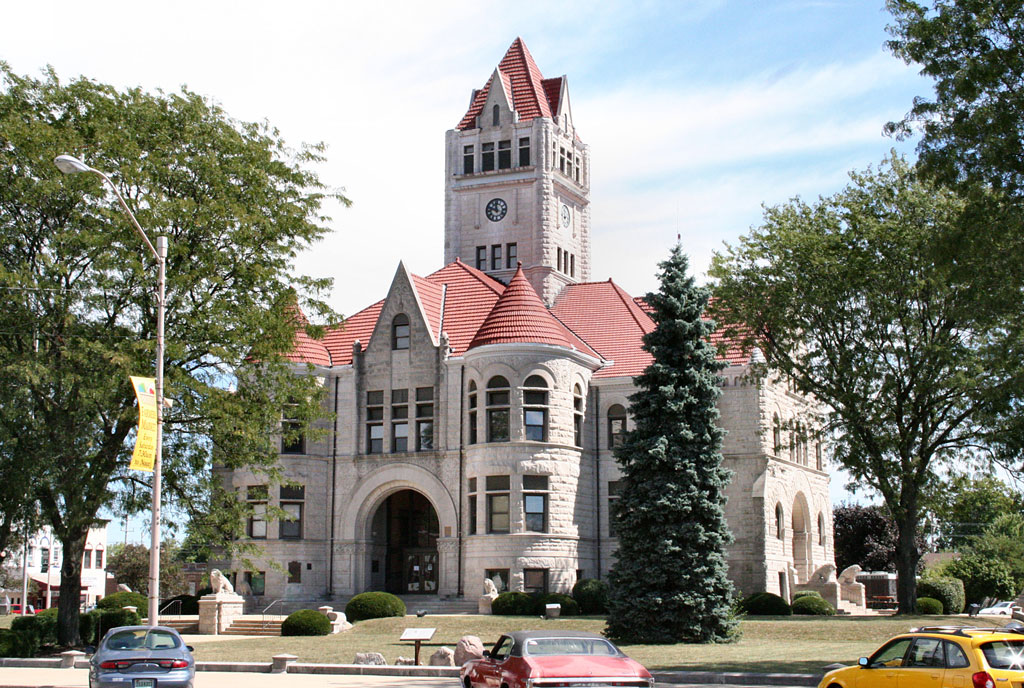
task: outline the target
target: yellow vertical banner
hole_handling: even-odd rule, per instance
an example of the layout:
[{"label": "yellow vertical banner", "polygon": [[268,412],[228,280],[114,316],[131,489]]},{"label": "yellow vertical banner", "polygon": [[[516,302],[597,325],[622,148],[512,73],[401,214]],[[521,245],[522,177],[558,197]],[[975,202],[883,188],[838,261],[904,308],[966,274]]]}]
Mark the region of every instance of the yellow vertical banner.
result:
[{"label": "yellow vertical banner", "polygon": [[157,405],[155,389],[155,378],[150,378],[131,376],[131,381],[138,401],[139,413],[139,424],[130,469],[152,472],[155,464],[157,427],[158,420],[157,413]]}]

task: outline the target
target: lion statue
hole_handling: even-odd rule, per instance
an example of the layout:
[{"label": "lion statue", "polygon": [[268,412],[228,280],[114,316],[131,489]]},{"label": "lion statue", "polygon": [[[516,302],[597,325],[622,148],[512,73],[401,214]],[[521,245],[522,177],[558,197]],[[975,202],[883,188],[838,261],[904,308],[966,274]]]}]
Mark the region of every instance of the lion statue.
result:
[{"label": "lion statue", "polygon": [[229,579],[218,569],[213,569],[210,573],[210,583],[214,594],[225,593],[235,593],[234,589]]},{"label": "lion statue", "polygon": [[498,592],[495,584],[490,578],[484,578],[484,596],[489,597],[493,599],[498,596]]},{"label": "lion statue", "polygon": [[117,586],[117,591],[120,592],[132,592],[131,588],[127,585],[123,583],[119,583]]}]

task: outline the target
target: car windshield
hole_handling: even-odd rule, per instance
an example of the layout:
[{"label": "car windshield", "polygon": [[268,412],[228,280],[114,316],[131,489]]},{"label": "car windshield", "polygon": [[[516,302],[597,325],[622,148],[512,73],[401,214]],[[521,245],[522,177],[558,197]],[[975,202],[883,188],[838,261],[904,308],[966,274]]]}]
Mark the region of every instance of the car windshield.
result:
[{"label": "car windshield", "polygon": [[617,656],[620,652],[609,642],[601,639],[589,638],[538,638],[527,640],[525,644],[526,655],[537,656],[566,655],[609,656]]},{"label": "car windshield", "polygon": [[990,669],[999,669],[1024,670],[1024,640],[1005,640],[985,643],[980,645]]},{"label": "car windshield", "polygon": [[108,650],[129,651],[134,650],[138,651],[151,650],[172,649],[178,647],[179,643],[177,637],[171,633],[159,630],[138,629],[121,631],[111,635],[105,644]]}]

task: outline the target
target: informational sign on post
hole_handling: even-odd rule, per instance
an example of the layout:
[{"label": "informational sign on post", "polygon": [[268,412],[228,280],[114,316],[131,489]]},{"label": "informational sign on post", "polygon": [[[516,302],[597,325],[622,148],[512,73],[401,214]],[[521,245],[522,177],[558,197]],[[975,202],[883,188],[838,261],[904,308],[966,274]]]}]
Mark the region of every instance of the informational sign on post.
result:
[{"label": "informational sign on post", "polygon": [[155,388],[155,378],[150,378],[131,376],[131,381],[138,401],[139,413],[139,424],[130,469],[153,472],[154,468],[156,452],[156,442],[158,418]]}]

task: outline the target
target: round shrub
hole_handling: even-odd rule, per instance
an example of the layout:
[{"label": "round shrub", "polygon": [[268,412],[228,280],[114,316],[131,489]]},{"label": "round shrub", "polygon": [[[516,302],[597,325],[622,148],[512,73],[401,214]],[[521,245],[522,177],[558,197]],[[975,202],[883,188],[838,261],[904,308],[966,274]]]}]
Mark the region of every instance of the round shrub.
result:
[{"label": "round shrub", "polygon": [[820,599],[823,599],[820,593],[816,591],[810,590],[801,590],[803,591],[798,591],[793,594],[793,598],[794,604],[797,599],[808,596],[816,597]]},{"label": "round shrub", "polygon": [[835,614],[835,610],[830,603],[825,600],[819,595],[804,595],[794,600],[791,608],[792,614],[798,615],[831,616]]},{"label": "round shrub", "polygon": [[965,604],[964,584],[960,579],[948,577],[942,578],[925,578],[919,581],[917,588],[918,596],[937,599],[943,604],[943,614],[958,614],[963,612]]},{"label": "round shrub", "polygon": [[917,605],[917,613],[924,615],[937,615],[943,613],[943,603],[938,599],[927,597],[918,597],[916,601]]},{"label": "round shrub", "polygon": [[12,657],[29,658],[33,657],[38,653],[39,647],[39,640],[37,634],[30,632],[17,632],[11,629],[0,629],[0,657]]},{"label": "round shrub", "polygon": [[492,612],[495,615],[512,616],[530,616],[535,614],[535,599],[528,594],[523,592],[505,592],[500,594],[494,600],[492,604]]},{"label": "round shrub", "polygon": [[609,587],[605,581],[594,579],[582,579],[573,586],[572,596],[578,604],[582,614],[607,614]]},{"label": "round shrub", "polygon": [[533,613],[542,615],[546,613],[546,604],[559,604],[561,607],[560,616],[578,616],[580,613],[580,608],[577,602],[573,598],[568,595],[557,593],[548,593],[534,598],[535,607]]},{"label": "round shrub", "polygon": [[749,615],[764,615],[787,616],[792,615],[792,610],[790,606],[784,599],[777,595],[766,592],[754,593],[740,602],[740,610]]},{"label": "round shrub", "polygon": [[407,608],[400,598],[392,594],[384,592],[365,592],[357,595],[350,599],[345,610],[348,622],[354,622],[367,619],[404,616]]},{"label": "round shrub", "polygon": [[107,596],[98,601],[96,606],[100,609],[120,609],[127,606],[135,606],[140,612],[148,610],[148,600],[146,596],[140,593],[134,592],[128,592],[120,591]]},{"label": "round shrub", "polygon": [[285,619],[281,626],[281,636],[311,636],[328,635],[331,630],[331,624],[327,617],[319,611],[310,609],[303,609],[292,613]]}]

